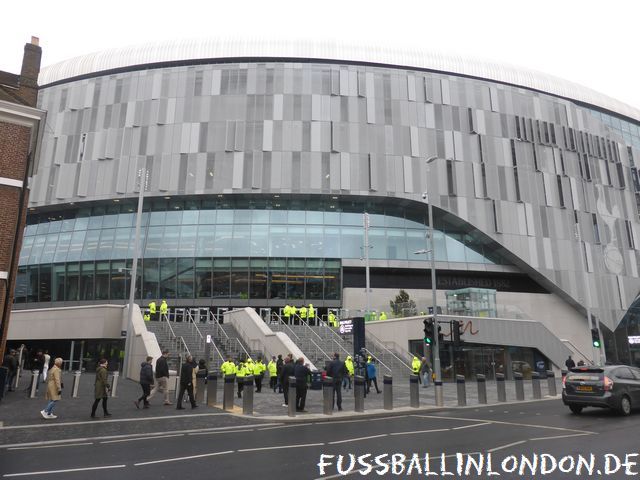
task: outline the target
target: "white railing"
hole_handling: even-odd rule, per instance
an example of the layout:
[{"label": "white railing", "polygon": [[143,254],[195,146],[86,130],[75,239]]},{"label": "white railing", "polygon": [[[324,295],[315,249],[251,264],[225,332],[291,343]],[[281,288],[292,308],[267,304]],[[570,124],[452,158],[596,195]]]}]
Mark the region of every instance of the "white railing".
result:
[{"label": "white railing", "polygon": [[[350,352],[344,347],[343,343],[344,341],[340,335],[334,331],[332,327],[331,327],[326,323],[322,321],[320,323],[322,328],[323,327],[329,331],[331,335],[334,335],[331,337],[330,337],[339,350],[342,350],[347,356],[352,354],[352,352]],[[335,340],[337,339],[333,337],[334,336],[338,338],[338,340]]]},{"label": "white railing", "polygon": [[393,373],[393,370],[388,366],[377,356],[372,352],[366,348],[364,348],[365,352],[373,358],[391,374]]},{"label": "white railing", "polygon": [[200,345],[204,350],[205,343],[205,339],[199,328],[196,323],[192,315],[190,310],[186,310],[185,314],[188,320],[191,330],[192,333],[196,332],[200,339]]}]

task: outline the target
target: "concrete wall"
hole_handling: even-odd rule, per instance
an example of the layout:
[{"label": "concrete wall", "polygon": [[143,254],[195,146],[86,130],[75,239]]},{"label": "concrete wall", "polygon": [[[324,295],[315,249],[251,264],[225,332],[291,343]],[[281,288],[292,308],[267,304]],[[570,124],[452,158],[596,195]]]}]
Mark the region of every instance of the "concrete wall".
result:
[{"label": "concrete wall", "polygon": [[[155,362],[161,355],[161,350],[157,341],[155,334],[147,330],[142,314],[138,305],[134,303],[134,308],[132,318],[132,331],[133,333],[131,349],[127,363],[127,368],[126,377],[139,382],[140,367],[141,363],[145,361],[147,356],[154,357],[152,362],[155,371]],[[122,318],[122,331],[127,330],[128,312],[128,308],[124,308]]]}]

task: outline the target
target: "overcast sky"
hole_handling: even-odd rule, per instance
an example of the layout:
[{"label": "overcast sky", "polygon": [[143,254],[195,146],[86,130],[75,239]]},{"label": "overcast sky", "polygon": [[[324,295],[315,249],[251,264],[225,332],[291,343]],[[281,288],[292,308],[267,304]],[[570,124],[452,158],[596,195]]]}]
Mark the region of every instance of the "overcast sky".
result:
[{"label": "overcast sky", "polygon": [[110,0],[103,2],[72,0],[36,0],[30,2],[6,1],[2,7],[3,26],[0,30],[0,70],[19,73],[23,46],[32,36],[38,36],[43,50],[43,66],[99,50],[154,41],[187,38],[238,36],[281,38],[339,39],[351,43],[373,41],[394,46],[410,45],[430,50],[455,53],[518,65],[552,74],[581,84],[640,108],[640,66],[639,55],[640,0],[446,0],[432,1],[386,0],[332,0],[312,1],[272,0],[182,1]]}]

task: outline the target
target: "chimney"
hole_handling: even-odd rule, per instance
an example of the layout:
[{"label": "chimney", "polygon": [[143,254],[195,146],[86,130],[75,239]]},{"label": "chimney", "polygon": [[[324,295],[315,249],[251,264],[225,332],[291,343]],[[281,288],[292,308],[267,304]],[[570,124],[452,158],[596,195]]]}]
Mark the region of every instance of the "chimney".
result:
[{"label": "chimney", "polygon": [[38,37],[32,36],[30,43],[25,44],[22,66],[20,77],[20,84],[21,96],[32,106],[36,106],[37,90],[37,81],[41,62],[42,50],[40,46]]}]

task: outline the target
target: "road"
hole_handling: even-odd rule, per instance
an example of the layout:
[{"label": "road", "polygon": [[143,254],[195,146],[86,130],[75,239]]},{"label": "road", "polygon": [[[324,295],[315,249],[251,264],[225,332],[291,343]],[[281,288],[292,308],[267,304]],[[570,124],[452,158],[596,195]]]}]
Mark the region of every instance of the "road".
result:
[{"label": "road", "polygon": [[[573,478],[587,476],[590,468],[593,477],[614,479],[640,477],[640,467],[630,462],[640,462],[639,412],[627,418],[602,410],[591,409],[578,416],[572,415],[559,399],[543,401],[476,408],[456,409],[391,417],[325,422],[284,424],[242,419],[217,427],[199,428],[193,423],[183,427],[177,423],[144,421],[145,434],[132,433],[132,421],[126,421],[127,429],[118,434],[117,423],[101,423],[109,428],[103,436],[100,424],[72,425],[77,436],[60,441],[44,426],[37,444],[4,442],[0,449],[0,476],[9,478],[120,479],[242,479],[249,478],[272,479],[361,478],[363,470],[372,478],[424,477],[427,470],[434,477],[461,478],[490,478],[492,473],[503,478]],[[523,458],[537,464],[528,467]],[[541,476],[541,468],[551,472]],[[322,458],[324,470],[319,467]]]}]

